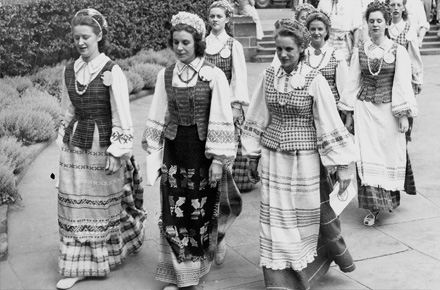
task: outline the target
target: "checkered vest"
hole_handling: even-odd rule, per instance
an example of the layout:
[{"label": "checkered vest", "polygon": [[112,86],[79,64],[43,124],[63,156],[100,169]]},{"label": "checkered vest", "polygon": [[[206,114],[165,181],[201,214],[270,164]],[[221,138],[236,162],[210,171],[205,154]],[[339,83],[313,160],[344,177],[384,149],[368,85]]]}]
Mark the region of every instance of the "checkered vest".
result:
[{"label": "checkered vest", "polygon": [[266,80],[265,84],[266,102],[268,108],[271,114],[271,118],[270,122],[262,136],[261,141],[262,145],[272,149],[284,151],[301,150],[313,150],[317,149],[317,143],[316,130],[314,126],[314,120],[312,108],[313,104],[313,97],[308,94],[309,87],[314,78],[320,73],[316,70],[313,70],[306,75],[306,79],[305,86],[301,89],[296,89],[287,93],[280,93],[274,88],[275,72],[273,67],[266,68]]},{"label": "checkered vest", "polygon": [[220,55],[221,49],[218,53],[214,54],[209,54],[205,53],[205,59],[219,68],[224,72],[228,81],[228,83],[230,83],[232,78],[232,48],[234,39],[233,38],[229,38],[222,49],[227,47],[231,51],[231,55],[227,58],[222,58]]},{"label": "checkered vest", "polygon": [[408,32],[410,28],[410,26],[409,22],[406,22],[404,30],[395,38],[391,38],[393,41],[403,46],[407,49],[408,47],[408,42],[409,42],[406,37],[406,35]]},{"label": "checkered vest", "polygon": [[327,81],[330,87],[336,102],[337,103],[339,102],[340,96],[336,86],[336,68],[338,65],[338,63],[334,55],[335,54],[335,50],[334,49],[329,60],[327,64],[323,67],[319,69],[319,70],[325,78]]},{"label": "checkered vest", "polygon": [[109,60],[95,79],[91,81],[85,93],[82,95],[77,94],[75,88],[75,81],[74,62],[69,63],[66,67],[65,72],[65,82],[69,97],[75,109],[75,115],[65,129],[65,134],[62,142],[68,143],[73,131],[74,123],[78,123],[72,138],[72,145],[84,149],[89,149],[92,147],[95,124],[97,125],[99,133],[99,142],[100,146],[108,146],[111,144],[110,139],[112,132],[112,120],[109,87],[104,85],[100,76],[106,71],[111,71],[115,63]]},{"label": "checkered vest", "polygon": [[[164,132],[165,137],[171,140],[175,139],[177,132],[178,126],[186,126],[197,125],[198,134],[201,141],[206,140],[207,134],[207,128],[209,120],[211,101],[211,90],[209,86],[209,82],[202,81],[198,75],[197,84],[193,87],[172,87],[173,72],[175,65],[174,64],[165,68],[165,86],[168,98],[168,114],[165,121],[166,126]],[[208,66],[215,67],[211,63],[205,61],[203,66]]]},{"label": "checkered vest", "polygon": [[[382,68],[378,76],[374,76],[370,74],[368,66],[368,59],[364,49],[359,49],[359,57],[361,69],[362,81],[362,85],[357,97],[360,100],[375,103],[387,103],[392,101],[392,88],[395,71],[395,66],[396,60],[389,64],[383,60]],[[371,71],[376,72],[379,68],[381,59],[370,60]],[[390,51],[396,58],[397,45],[399,45],[394,42]]]}]

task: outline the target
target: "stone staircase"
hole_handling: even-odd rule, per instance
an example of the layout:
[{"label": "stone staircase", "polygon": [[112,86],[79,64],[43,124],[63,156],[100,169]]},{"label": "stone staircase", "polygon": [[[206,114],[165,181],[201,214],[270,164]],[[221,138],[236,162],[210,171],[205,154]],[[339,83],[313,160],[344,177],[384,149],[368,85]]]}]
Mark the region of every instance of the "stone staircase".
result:
[{"label": "stone staircase", "polygon": [[[273,39],[273,31],[265,31],[263,39],[257,41],[257,55],[252,58],[253,62],[271,62],[274,56],[275,52],[275,43]],[[439,24],[435,25],[431,25],[430,29],[427,33],[423,41],[423,45],[421,49],[421,55],[440,55],[440,38],[437,34],[440,28]]]}]

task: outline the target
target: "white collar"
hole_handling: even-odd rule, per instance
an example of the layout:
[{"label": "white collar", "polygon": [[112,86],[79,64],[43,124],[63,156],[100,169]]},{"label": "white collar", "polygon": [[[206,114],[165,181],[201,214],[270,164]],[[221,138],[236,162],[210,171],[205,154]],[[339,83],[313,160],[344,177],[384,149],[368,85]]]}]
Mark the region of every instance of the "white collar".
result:
[{"label": "white collar", "polygon": [[74,71],[77,72],[83,67],[86,66],[88,67],[90,74],[92,74],[97,71],[102,69],[106,63],[111,59],[104,54],[105,53],[100,53],[99,55],[92,60],[88,62],[85,62],[81,56],[75,61],[74,66]]},{"label": "white collar", "polygon": [[[323,46],[323,47],[320,48],[321,52],[321,54],[325,53],[327,50],[331,49],[331,48],[328,43],[327,41],[326,41]],[[309,45],[307,48],[307,50],[311,53],[309,54],[314,55],[315,50],[316,50],[313,46]]]},{"label": "white collar", "polygon": [[395,27],[400,31],[401,31],[405,28],[406,22],[405,20],[401,19],[398,23],[394,24],[395,23],[391,23],[390,28]]},{"label": "white collar", "polygon": [[190,68],[197,72],[199,71],[202,66],[204,62],[204,58],[196,57],[190,64],[186,64],[182,62],[179,60],[178,59],[176,65],[178,72],[177,70],[178,75],[182,74],[182,73],[185,69],[186,68]]},{"label": "white collar", "polygon": [[370,38],[365,44],[365,47],[366,51],[371,51],[377,48],[380,48],[385,51],[388,51],[391,47],[393,43],[393,41],[386,37],[385,41],[384,41],[379,45],[374,44]]},{"label": "white collar", "polygon": [[211,54],[215,54],[222,50],[225,44],[229,39],[230,37],[226,32],[224,29],[218,36],[216,36],[211,32],[206,39],[206,45],[207,43],[206,49],[206,53]]}]

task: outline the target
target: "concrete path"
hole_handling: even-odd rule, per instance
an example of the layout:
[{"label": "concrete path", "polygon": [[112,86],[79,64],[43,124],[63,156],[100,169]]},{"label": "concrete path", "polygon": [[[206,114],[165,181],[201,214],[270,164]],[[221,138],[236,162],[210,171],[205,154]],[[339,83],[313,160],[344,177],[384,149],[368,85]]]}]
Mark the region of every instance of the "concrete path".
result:
[{"label": "concrete path", "polygon": [[[440,60],[438,56],[425,56],[425,82],[422,93],[418,98],[421,116],[416,119],[413,133],[414,139],[409,148],[419,194],[415,196],[402,195],[401,206],[392,214],[381,214],[379,224],[371,229],[361,225],[365,212],[357,207],[357,201],[353,200],[341,216],[344,235],[357,266],[357,270],[349,274],[341,273],[335,265],[317,284],[312,286],[312,290],[361,290],[365,289],[434,290],[440,289],[440,153],[439,149],[440,133],[440,103],[439,90]],[[17,206],[9,209],[9,255],[7,261],[0,262],[0,290],[37,290],[55,289],[55,285],[60,277],[57,272],[58,241],[57,208],[57,192],[54,181],[50,177],[51,173],[58,174],[59,151],[55,141],[33,162],[19,185],[19,191],[24,200]],[[202,284],[207,290],[218,289],[264,289],[262,271],[258,264],[259,256],[258,222],[259,218],[259,187],[243,195],[244,203],[242,215],[238,218],[227,235],[228,252],[225,263],[219,267],[213,265],[210,273],[204,277]],[[165,284],[154,280],[157,257],[159,187],[145,187],[145,198],[148,215],[146,223],[147,239],[140,253],[127,259],[124,266],[111,272],[108,277],[101,279],[91,279],[78,283],[73,290],[117,290],[121,289],[138,290],[160,290]],[[134,153],[144,169],[145,155],[140,145],[141,136],[152,98],[148,96],[131,102],[131,108],[135,131],[135,144]],[[251,92],[258,76],[268,64],[262,63],[248,63],[249,87]]]}]

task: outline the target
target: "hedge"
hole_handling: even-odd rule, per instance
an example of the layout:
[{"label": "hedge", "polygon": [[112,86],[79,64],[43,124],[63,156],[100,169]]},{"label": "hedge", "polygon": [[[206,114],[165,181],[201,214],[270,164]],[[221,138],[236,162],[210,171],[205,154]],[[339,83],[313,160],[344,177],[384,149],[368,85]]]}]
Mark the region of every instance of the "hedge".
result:
[{"label": "hedge", "polygon": [[19,4],[7,4],[0,7],[0,78],[6,75],[13,76],[29,74],[46,65],[52,66],[64,60],[74,58],[78,56],[73,46],[71,33],[70,22],[75,12],[82,8],[92,7],[98,10],[106,17],[109,24],[109,38],[111,45],[111,50],[108,54],[112,59],[125,58],[133,55],[142,49],[150,49],[159,50],[167,47],[168,32],[172,15],[180,11],[185,11],[199,14],[203,19],[207,20],[207,11],[213,0],[181,0],[177,1],[139,0],[68,0],[64,1],[54,0],[40,0],[42,1]]}]

